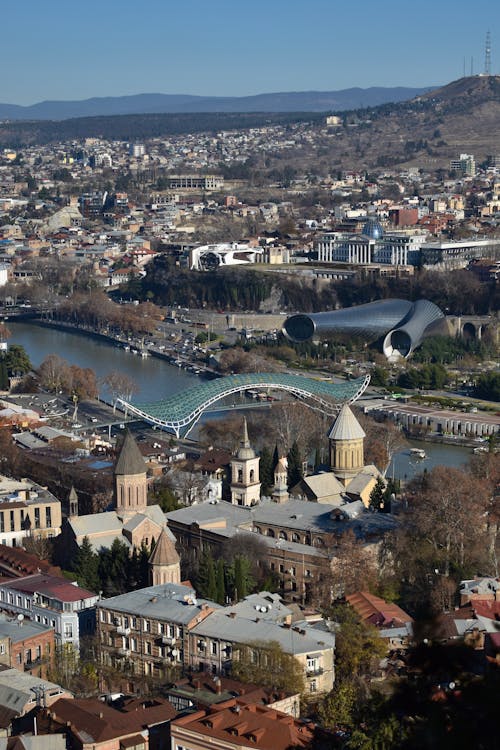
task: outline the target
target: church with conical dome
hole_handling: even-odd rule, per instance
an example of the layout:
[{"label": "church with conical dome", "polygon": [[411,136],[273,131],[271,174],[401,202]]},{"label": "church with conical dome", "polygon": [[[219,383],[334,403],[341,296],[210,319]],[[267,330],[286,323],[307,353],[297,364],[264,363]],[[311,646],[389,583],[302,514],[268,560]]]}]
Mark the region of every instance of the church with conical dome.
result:
[{"label": "church with conical dome", "polygon": [[311,501],[339,506],[346,502],[360,500],[367,508],[370,501],[370,494],[378,479],[383,477],[375,465],[364,465],[364,442],[366,435],[348,404],[344,403],[328,433],[329,447],[329,470],[321,470],[304,478],[290,490],[290,495]]}]

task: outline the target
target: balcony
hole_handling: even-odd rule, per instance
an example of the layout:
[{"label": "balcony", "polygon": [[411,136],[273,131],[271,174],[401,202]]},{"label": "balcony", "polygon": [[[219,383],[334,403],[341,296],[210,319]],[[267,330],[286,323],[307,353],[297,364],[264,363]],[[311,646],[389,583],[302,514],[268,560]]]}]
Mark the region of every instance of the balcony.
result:
[{"label": "balcony", "polygon": [[175,637],[173,637],[166,635],[162,635],[161,638],[161,643],[164,645],[168,645],[172,646],[175,645],[176,641]]},{"label": "balcony", "polygon": [[131,632],[131,628],[129,627],[121,626],[117,626],[116,631],[118,635],[125,636],[129,636]]},{"label": "balcony", "polygon": [[322,675],[324,673],[324,669],[323,668],[318,666],[319,667],[315,667],[307,668],[306,673],[307,677],[310,677]]},{"label": "balcony", "polygon": [[121,656],[125,657],[129,657],[131,652],[130,653],[130,649],[124,648],[119,648],[118,650],[118,654]]},{"label": "balcony", "polygon": [[28,672],[29,671],[36,668],[40,667],[42,664],[42,657],[40,657],[33,660],[24,663],[24,671]]}]

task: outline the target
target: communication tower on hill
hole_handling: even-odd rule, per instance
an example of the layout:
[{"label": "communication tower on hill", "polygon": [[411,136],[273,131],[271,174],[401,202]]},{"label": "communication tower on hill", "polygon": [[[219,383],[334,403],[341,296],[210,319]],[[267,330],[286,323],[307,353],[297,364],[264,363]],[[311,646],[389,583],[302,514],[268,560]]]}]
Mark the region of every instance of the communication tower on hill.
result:
[{"label": "communication tower on hill", "polygon": [[484,73],[487,77],[491,75],[491,34],[489,30],[486,35],[485,50],[485,60]]}]

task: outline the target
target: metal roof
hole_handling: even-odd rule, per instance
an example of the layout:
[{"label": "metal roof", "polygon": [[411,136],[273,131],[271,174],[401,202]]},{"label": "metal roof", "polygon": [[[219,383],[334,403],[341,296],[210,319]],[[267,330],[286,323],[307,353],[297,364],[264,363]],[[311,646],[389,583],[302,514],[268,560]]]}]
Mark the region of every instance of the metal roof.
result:
[{"label": "metal roof", "polygon": [[146,421],[173,430],[178,437],[183,429],[186,435],[205,410],[221,399],[232,394],[256,388],[285,390],[302,399],[312,399],[328,414],[332,415],[338,413],[340,404],[353,402],[364,392],[369,382],[369,376],[338,383],[327,380],[319,380],[295,374],[274,373],[248,373],[228,376],[215,379],[182,391],[160,401],[144,403],[130,403],[119,399],[126,410],[139,416]]}]

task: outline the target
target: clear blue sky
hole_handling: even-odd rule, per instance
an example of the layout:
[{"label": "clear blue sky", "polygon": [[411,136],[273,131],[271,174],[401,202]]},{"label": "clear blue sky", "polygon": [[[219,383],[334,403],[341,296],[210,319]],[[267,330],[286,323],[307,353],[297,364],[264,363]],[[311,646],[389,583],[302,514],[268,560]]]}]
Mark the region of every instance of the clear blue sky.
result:
[{"label": "clear blue sky", "polygon": [[8,0],[2,7],[0,102],[29,104],[48,99],[72,99],[154,92],[241,96],[265,92],[345,89],[352,86],[422,86],[443,84],[462,76],[464,57],[468,74],[473,56],[475,73],[483,70],[486,31],[492,31],[492,72],[500,74],[500,5],[492,0],[417,0],[411,3],[400,0],[360,0],[351,3],[334,0],[149,0]]}]

